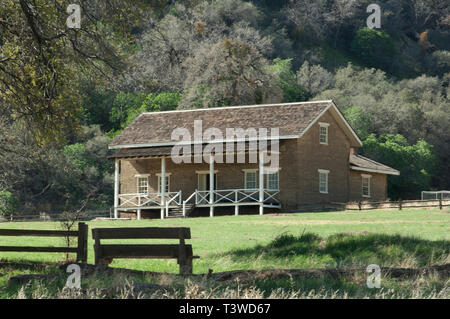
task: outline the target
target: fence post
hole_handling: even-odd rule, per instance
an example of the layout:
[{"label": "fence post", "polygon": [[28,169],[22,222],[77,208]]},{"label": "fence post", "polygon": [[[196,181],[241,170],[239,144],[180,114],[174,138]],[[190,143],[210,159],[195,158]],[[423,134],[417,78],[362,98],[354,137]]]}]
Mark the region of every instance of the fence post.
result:
[{"label": "fence post", "polygon": [[87,252],[88,244],[87,246],[88,236],[88,225],[83,222],[79,222],[78,225],[78,246],[77,257],[77,261],[79,261],[82,263],[87,263]]},{"label": "fence post", "polygon": [[399,210],[402,210],[402,200],[400,197],[399,202]]},{"label": "fence post", "polygon": [[442,198],[439,198],[439,209],[443,210],[442,209]]}]

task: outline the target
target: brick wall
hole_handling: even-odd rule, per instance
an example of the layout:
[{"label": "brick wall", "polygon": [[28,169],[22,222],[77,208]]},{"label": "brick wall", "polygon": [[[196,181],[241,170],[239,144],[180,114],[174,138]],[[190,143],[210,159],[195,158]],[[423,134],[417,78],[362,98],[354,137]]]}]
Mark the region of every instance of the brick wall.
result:
[{"label": "brick wall", "polygon": [[[350,170],[350,177],[349,200],[350,202],[355,201],[382,201],[386,200],[387,182],[387,174],[381,174]],[[362,197],[362,175],[370,175],[370,197]]]}]

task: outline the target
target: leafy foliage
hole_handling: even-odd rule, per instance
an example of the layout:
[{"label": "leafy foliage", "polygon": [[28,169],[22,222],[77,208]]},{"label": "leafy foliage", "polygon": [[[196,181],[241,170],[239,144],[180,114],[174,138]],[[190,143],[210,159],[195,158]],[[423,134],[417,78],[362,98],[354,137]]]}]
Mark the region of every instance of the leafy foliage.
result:
[{"label": "leafy foliage", "polygon": [[389,34],[383,31],[369,28],[363,28],[358,30],[352,43],[352,50],[366,65],[382,68],[387,67],[392,58],[395,53],[394,43]]},{"label": "leafy foliage", "polygon": [[19,205],[19,201],[17,197],[10,192],[5,190],[1,190],[0,193],[0,215],[5,217],[9,217],[15,215],[18,211]]},{"label": "leafy foliage", "polygon": [[371,134],[364,140],[362,153],[373,159],[399,169],[401,175],[389,179],[388,196],[393,199],[404,198],[420,198],[420,190],[430,189],[432,177],[435,172],[437,161],[437,157],[432,146],[423,140],[419,140],[416,144],[411,145],[407,142],[406,138],[401,135],[386,134],[382,135],[377,138],[375,134]]}]

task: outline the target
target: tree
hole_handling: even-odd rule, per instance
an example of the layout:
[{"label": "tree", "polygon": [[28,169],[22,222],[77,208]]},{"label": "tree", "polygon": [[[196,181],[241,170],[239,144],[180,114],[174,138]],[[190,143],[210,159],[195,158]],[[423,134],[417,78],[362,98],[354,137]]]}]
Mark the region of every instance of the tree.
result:
[{"label": "tree", "polygon": [[431,185],[432,177],[435,172],[437,161],[437,157],[432,145],[429,144],[423,140],[419,140],[416,144],[411,145],[407,142],[406,138],[399,134],[386,134],[382,135],[377,138],[375,134],[370,134],[363,143],[362,154],[387,165],[400,170],[400,176],[388,179],[388,196],[393,199],[415,199],[419,198],[421,190],[431,190]]},{"label": "tree", "polygon": [[0,101],[7,110],[5,115],[24,120],[40,139],[51,137],[60,137],[57,133],[67,126],[73,126],[79,113],[80,92],[77,80],[81,74],[90,76],[99,75],[105,77],[122,69],[123,65],[120,57],[123,52],[119,52],[119,44],[128,42],[132,40],[131,30],[138,25],[144,2],[138,1],[106,0],[95,1],[83,0],[79,1],[83,17],[80,29],[72,29],[67,26],[66,21],[68,17],[67,6],[73,2],[69,0],[48,1],[44,0],[2,0],[0,15]]},{"label": "tree", "polygon": [[209,49],[215,44],[229,38],[235,39],[249,44],[263,54],[271,52],[272,46],[270,37],[263,37],[257,29],[261,14],[253,4],[242,0],[216,0],[208,1],[176,2],[160,20],[152,19],[139,44],[143,47],[130,58],[132,65],[131,69],[119,86],[128,91],[151,93],[170,92],[182,93],[188,84],[185,83],[192,66],[192,62],[198,54],[202,55],[205,48]]},{"label": "tree", "polygon": [[186,92],[180,102],[180,108],[191,108],[255,104],[277,102],[282,100],[282,93],[277,83],[276,76],[267,69],[269,63],[255,47],[246,42],[232,39],[225,39],[209,47],[202,48],[195,57],[187,61],[188,66],[187,77],[185,83]]},{"label": "tree", "polygon": [[308,93],[300,86],[297,83],[295,74],[292,70],[291,63],[293,59],[283,59],[277,58],[273,61],[274,65],[269,66],[270,71],[278,76],[279,86],[283,92],[283,98],[282,102],[293,102],[306,101],[308,98]]},{"label": "tree", "polygon": [[12,219],[14,215],[18,213],[19,203],[19,201],[17,197],[8,191],[4,190],[0,190],[0,215],[4,217],[8,217]]},{"label": "tree", "polygon": [[321,92],[329,88],[333,85],[333,75],[319,65],[310,65],[306,60],[301,67],[297,72],[296,76],[298,85],[304,88],[311,96],[315,96]]},{"label": "tree", "polygon": [[365,27],[358,30],[352,42],[351,47],[353,52],[357,56],[367,65],[377,67],[382,69],[388,67],[391,59],[395,53],[395,48],[394,43],[389,34],[381,30],[373,29]]}]

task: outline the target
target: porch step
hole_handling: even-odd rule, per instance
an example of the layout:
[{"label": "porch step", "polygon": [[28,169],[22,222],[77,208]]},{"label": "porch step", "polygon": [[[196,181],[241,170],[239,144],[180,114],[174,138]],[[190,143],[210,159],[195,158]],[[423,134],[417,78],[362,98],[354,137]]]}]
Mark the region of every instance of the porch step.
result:
[{"label": "porch step", "polygon": [[[183,218],[183,209],[182,205],[181,205],[174,208],[170,208],[169,210],[169,214],[168,218]],[[186,216],[187,218],[190,214],[195,208],[195,204],[186,204]]]}]

